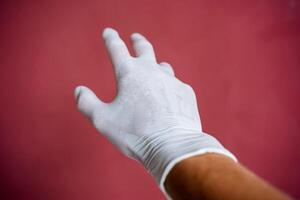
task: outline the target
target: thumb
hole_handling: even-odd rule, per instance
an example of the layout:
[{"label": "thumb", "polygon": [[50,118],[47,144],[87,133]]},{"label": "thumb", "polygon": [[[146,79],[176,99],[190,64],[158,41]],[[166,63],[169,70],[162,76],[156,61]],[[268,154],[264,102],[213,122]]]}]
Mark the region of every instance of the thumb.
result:
[{"label": "thumb", "polygon": [[90,118],[92,118],[93,113],[97,106],[104,104],[103,102],[99,100],[97,96],[95,95],[93,91],[92,91],[88,88],[84,86],[78,86],[74,91],[75,97],[77,101],[77,106],[80,111],[81,112],[85,115]]}]

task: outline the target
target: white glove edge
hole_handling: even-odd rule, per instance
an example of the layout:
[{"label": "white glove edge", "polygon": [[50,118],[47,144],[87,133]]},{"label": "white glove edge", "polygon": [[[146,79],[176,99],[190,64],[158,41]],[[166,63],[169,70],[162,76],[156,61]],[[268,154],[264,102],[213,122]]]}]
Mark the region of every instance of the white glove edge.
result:
[{"label": "white glove edge", "polygon": [[173,160],[168,164],[163,173],[159,184],[159,187],[162,192],[168,200],[172,200],[172,199],[169,195],[165,189],[164,184],[166,178],[169,173],[176,164],[185,159],[198,155],[202,155],[208,153],[216,153],[224,155],[230,158],[236,162],[238,162],[237,158],[230,152],[229,151],[225,149],[211,148],[205,148],[207,149],[202,149],[192,152],[185,154]]}]

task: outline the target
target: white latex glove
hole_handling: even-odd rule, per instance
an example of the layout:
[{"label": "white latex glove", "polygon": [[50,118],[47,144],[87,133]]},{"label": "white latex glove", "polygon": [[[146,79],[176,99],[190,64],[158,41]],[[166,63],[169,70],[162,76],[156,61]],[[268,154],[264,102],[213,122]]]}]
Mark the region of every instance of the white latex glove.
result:
[{"label": "white latex glove", "polygon": [[114,67],[117,81],[118,91],[116,98],[110,103],[105,103],[98,99],[94,93],[86,87],[80,86],[75,89],[75,94],[79,110],[90,118],[97,130],[107,137],[116,146],[126,155],[141,162],[145,167],[156,179],[165,195],[164,184],[165,178],[174,165],[185,158],[196,155],[212,152],[223,154],[235,160],[237,159],[228,151],[213,137],[207,134],[203,133],[197,107],[197,103],[194,91],[190,86],[182,82],[174,76],[174,72],[171,66],[166,63],[157,63],[152,45],[141,35],[137,33],[132,34],[131,38],[135,52],[136,57],[131,57],[125,44],[120,38],[116,31],[110,28],[106,28],[103,32],[103,37]]}]

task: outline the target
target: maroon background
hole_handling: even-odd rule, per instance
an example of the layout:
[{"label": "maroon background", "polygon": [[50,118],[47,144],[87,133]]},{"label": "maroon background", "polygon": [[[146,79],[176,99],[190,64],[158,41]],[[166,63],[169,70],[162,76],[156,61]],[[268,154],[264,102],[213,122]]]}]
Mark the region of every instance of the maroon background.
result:
[{"label": "maroon background", "polygon": [[77,111],[73,97],[73,90],[76,85],[84,84],[95,90],[99,97],[107,101],[114,99],[115,87],[113,72],[100,35],[103,28],[109,26],[117,28],[128,44],[130,33],[137,31],[146,35],[153,43],[160,61],[169,61],[174,67],[178,77],[193,86],[197,94],[204,130],[219,138],[227,148],[237,155],[240,161],[256,173],[295,197],[300,198],[300,143],[300,103],[300,2],[295,0],[270,1],[229,1],[169,0],[149,1],[135,0],[123,1],[119,0],[51,1],[28,1],[1,2],[1,24],[0,79],[1,103],[0,128],[1,133],[0,158],[0,177],[1,199],[70,199],[74,200],[89,199],[164,199],[153,179],[135,162],[121,155],[107,140],[100,136],[84,117]]}]

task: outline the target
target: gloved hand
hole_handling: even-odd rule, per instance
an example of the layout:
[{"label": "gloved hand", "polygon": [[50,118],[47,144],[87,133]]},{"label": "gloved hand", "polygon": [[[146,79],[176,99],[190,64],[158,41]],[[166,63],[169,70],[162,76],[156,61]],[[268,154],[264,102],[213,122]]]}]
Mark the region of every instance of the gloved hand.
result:
[{"label": "gloved hand", "polygon": [[174,72],[171,66],[165,62],[157,64],[153,48],[149,41],[144,37],[137,33],[132,34],[131,38],[135,52],[136,57],[131,57],[125,44],[120,38],[117,32],[110,28],[106,28],[103,32],[103,37],[114,67],[117,83],[118,92],[116,98],[110,103],[105,103],[98,99],[97,97],[91,90],[84,86],[78,86],[75,90],[75,94],[79,110],[90,118],[97,130],[105,136],[126,155],[137,160],[142,163],[149,172],[155,177],[163,192],[165,193],[164,184],[167,175],[174,165],[180,161],[191,156],[202,154],[209,152],[219,153],[227,156],[235,160],[237,159],[227,150],[213,137],[207,134],[203,133],[197,107],[197,103],[194,91],[190,86],[182,82],[174,76]]}]

